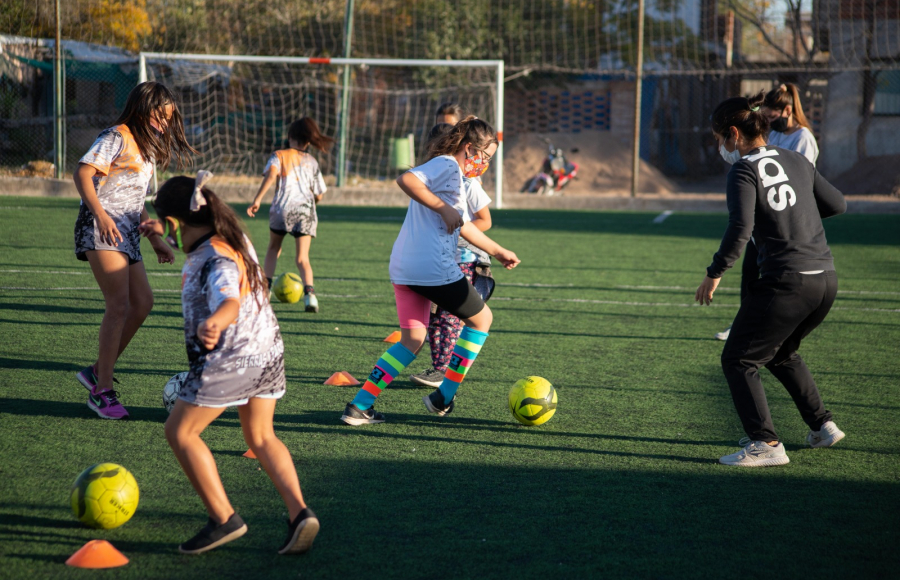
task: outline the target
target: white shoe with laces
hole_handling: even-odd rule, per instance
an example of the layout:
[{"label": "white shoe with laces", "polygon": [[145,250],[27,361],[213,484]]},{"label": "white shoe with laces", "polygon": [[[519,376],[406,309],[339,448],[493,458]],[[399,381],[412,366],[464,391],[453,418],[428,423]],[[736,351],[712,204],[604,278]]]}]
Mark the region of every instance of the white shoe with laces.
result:
[{"label": "white shoe with laces", "polygon": [[743,447],[740,451],[720,458],[719,463],[727,465],[746,467],[764,467],[781,465],[789,463],[789,459],[785,452],[783,443],[779,443],[775,446],[771,446],[764,442],[760,441],[753,441],[748,438],[743,438],[739,442]]},{"label": "white shoe with laces", "polygon": [[311,312],[315,313],[319,312],[319,307],[317,299],[315,294],[306,294],[304,298],[305,308],[305,312]]},{"label": "white shoe with laces", "polygon": [[845,437],[845,433],[840,430],[833,421],[827,421],[821,427],[819,431],[810,430],[807,436],[807,441],[812,448],[829,447],[834,445]]}]

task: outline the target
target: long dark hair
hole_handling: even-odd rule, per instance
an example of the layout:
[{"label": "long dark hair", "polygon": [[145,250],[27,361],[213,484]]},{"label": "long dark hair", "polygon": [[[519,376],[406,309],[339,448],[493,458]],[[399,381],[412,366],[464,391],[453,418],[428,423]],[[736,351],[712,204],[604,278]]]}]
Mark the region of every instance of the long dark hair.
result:
[{"label": "long dark hair", "polygon": [[290,124],[288,132],[288,138],[302,145],[310,144],[324,153],[335,141],[335,140],[323,134],[314,120],[309,117],[304,117]]},{"label": "long dark hair", "polygon": [[767,134],[769,127],[769,119],[758,110],[763,101],[764,94],[762,91],[751,98],[741,97],[735,97],[727,99],[719,104],[714,111],[711,119],[712,131],[721,136],[728,137],[730,127],[736,127],[744,137],[751,141]]},{"label": "long dark hair", "polygon": [[439,138],[449,133],[452,129],[453,125],[446,123],[439,123],[432,127],[426,137],[425,142],[423,156],[422,155],[424,161],[428,161],[437,156],[434,152],[434,146]]},{"label": "long dark hair", "polygon": [[207,226],[212,228],[215,233],[223,238],[243,259],[247,279],[252,293],[260,306],[259,295],[266,300],[268,295],[260,267],[250,254],[241,221],[232,209],[207,187],[203,187],[201,191],[208,203],[195,212],[189,211],[196,180],[186,176],[177,176],[167,180],[160,188],[153,203],[154,208],[161,221],[168,217],[173,217],[190,226]]},{"label": "long dark hair", "polygon": [[800,99],[799,90],[797,86],[791,83],[785,83],[770,91],[766,94],[763,102],[763,106],[776,111],[783,111],[789,104],[792,108],[792,116],[795,122],[801,126],[811,130],[811,126],[804,113]]},{"label": "long dark hair", "polygon": [[461,148],[468,144],[472,144],[476,149],[483,150],[491,145],[499,143],[495,130],[486,122],[473,116],[469,116],[454,125],[451,129],[434,140],[430,153],[434,157],[442,155],[453,155]]},{"label": "long dark hair", "polygon": [[[136,86],[129,94],[124,108],[114,125],[126,124],[131,132],[143,158],[147,160],[152,160],[161,168],[167,167],[173,158],[177,161],[177,166],[181,168],[190,165],[190,155],[198,152],[188,144],[184,133],[182,116],[176,104],[174,95],[165,85],[152,81],[147,81]],[[154,129],[151,121],[158,119],[167,105],[172,105],[173,109],[172,116],[168,121],[162,120],[166,125],[161,134]]]}]

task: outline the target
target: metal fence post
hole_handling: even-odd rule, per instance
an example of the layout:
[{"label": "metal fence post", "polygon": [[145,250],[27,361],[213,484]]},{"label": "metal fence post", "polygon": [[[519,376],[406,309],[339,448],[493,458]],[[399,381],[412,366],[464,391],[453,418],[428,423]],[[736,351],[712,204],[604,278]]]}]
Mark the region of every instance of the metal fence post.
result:
[{"label": "metal fence post", "polygon": [[635,101],[634,127],[632,181],[631,188],[631,197],[636,197],[638,186],[640,155],[641,102],[642,98],[643,62],[644,13],[644,0],[639,0],[638,5],[638,20],[636,60]]},{"label": "metal fence post", "polygon": [[[344,65],[343,70],[339,124],[339,134],[338,138],[339,144],[336,174],[336,185],[340,187],[344,186],[346,181],[347,146],[348,138],[350,96],[349,92],[350,78],[350,65]],[[353,22],[354,0],[346,0],[344,39],[344,58],[350,58],[352,38]]]}]

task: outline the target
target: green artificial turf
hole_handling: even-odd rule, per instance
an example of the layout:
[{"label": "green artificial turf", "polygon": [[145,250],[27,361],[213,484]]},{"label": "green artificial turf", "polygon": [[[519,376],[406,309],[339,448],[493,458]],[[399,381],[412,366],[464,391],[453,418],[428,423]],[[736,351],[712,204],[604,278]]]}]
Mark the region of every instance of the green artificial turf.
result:
[{"label": "green artificial turf", "polygon": [[[205,432],[231,500],[250,528],[247,536],[203,556],[181,556],[175,548],[205,524],[205,511],[164,440],[161,392],[168,377],[186,369],[177,266],[157,265],[147,244],[143,252],[157,298],[154,310],[116,366],[121,400],[132,415],[130,422],[101,421],[86,406],[86,393],[73,374],[94,359],[104,303],[86,264],[75,260],[71,247],[77,200],[0,198],[0,381],[0,577],[5,578],[618,578],[895,578],[900,560],[900,379],[900,221],[897,216],[845,215],[825,222],[842,288],[834,309],[800,349],[846,439],[830,450],[804,447],[807,429],[786,393],[767,371],[762,372],[776,426],[792,461],[787,466],[756,470],[720,466],[717,457],[735,451],[743,434],[718,362],[723,343],[712,339],[736,314],[740,271],[726,273],[712,308],[693,306],[693,296],[726,225],[725,215],[676,213],[658,225],[650,213],[606,212],[494,211],[493,238],[518,253],[523,263],[510,273],[495,268],[494,325],[483,352],[462,386],[453,415],[439,419],[427,413],[420,399],[430,391],[406,380],[429,363],[428,349],[377,401],[388,422],[354,429],[337,420],[356,389],[321,384],[335,370],[365,379],[398,324],[386,265],[404,212],[400,209],[323,207],[311,255],[322,312],[309,315],[296,305],[274,304],[285,340],[288,393],[276,409],[276,431],[292,452],[307,501],[323,524],[311,553],[297,557],[277,556],[287,517],[279,496],[255,460],[247,459],[236,412],[228,411]],[[89,530],[76,521],[68,506],[69,485],[84,468],[102,461],[121,463],[134,473],[142,492],[133,519],[117,530]],[[512,383],[527,375],[543,375],[559,389],[557,414],[540,428],[519,426],[510,415],[505,398]],[[68,568],[63,562],[94,537],[109,540],[131,560],[126,567],[104,572]],[[247,224],[261,258],[268,239],[266,211]],[[286,244],[278,272],[293,271],[293,248]]]}]

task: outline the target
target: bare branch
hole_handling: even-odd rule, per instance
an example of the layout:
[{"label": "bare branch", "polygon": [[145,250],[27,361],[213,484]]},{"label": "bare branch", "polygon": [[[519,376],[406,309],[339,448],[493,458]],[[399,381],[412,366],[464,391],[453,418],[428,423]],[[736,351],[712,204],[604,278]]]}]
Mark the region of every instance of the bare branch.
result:
[{"label": "bare branch", "polygon": [[783,49],[768,33],[765,29],[765,21],[759,18],[758,16],[742,6],[735,0],[728,0],[728,6],[744,19],[750,22],[762,35],[764,40],[773,48],[784,56],[794,64],[800,64],[798,59]]}]

